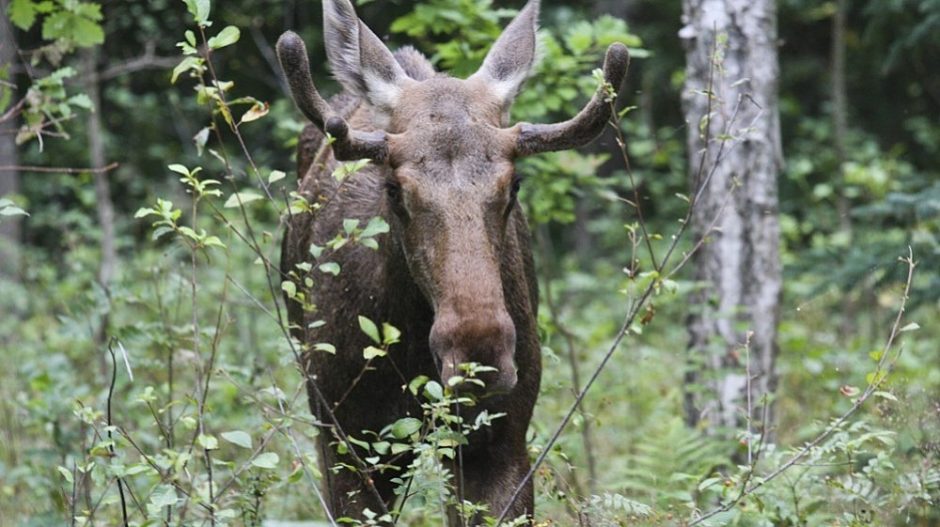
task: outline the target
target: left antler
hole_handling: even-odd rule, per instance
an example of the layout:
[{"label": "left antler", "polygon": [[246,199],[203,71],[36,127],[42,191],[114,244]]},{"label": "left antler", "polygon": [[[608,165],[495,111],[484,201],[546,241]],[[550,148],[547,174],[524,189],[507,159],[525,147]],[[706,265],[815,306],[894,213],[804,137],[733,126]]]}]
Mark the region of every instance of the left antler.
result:
[{"label": "left antler", "polygon": [[[522,156],[551,151],[565,150],[582,146],[594,140],[603,130],[612,113],[612,107],[606,87],[600,86],[588,104],[572,119],[560,123],[544,124],[519,123],[513,127],[518,133],[516,149],[517,155]],[[621,43],[613,43],[607,50],[603,68],[604,80],[618,93],[626,75],[630,60],[629,50]]]}]

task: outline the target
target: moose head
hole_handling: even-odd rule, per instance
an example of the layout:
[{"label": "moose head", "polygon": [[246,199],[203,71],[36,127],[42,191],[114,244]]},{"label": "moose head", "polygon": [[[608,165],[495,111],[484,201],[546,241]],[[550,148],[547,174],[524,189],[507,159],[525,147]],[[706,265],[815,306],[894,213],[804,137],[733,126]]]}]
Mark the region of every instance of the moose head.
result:
[{"label": "moose head", "polygon": [[[428,341],[445,381],[457,373],[460,363],[475,362],[496,369],[483,377],[489,391],[508,392],[517,384],[517,373],[514,358],[517,338],[507,283],[523,273],[518,248],[520,232],[525,237],[524,220],[516,199],[521,179],[514,169],[514,161],[523,156],[578,147],[587,144],[601,133],[611,115],[610,91],[601,86],[587,105],[571,120],[553,124],[508,123],[510,108],[535,62],[539,0],[530,0],[492,47],[479,70],[464,80],[403,64],[357,16],[349,0],[323,0],[326,50],[332,71],[344,88],[368,104],[371,118],[347,121],[322,98],[312,82],[306,49],[300,37],[291,31],[281,35],[276,50],[297,106],[316,126],[333,137],[332,148],[337,160],[370,159],[385,179],[382,210],[391,226],[391,237],[400,246],[408,271],[435,314]],[[617,43],[607,49],[603,72],[606,83],[618,90],[626,73],[630,55],[624,45]]]}]

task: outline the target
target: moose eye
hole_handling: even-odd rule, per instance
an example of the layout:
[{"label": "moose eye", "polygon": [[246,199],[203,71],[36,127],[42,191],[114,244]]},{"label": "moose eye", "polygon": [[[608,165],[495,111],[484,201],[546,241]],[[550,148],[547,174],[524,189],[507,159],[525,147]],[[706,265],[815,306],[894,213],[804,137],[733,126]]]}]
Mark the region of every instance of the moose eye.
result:
[{"label": "moose eye", "polygon": [[515,200],[520,189],[522,178],[519,174],[514,174],[512,180],[510,192],[510,196],[511,200]]},{"label": "moose eye", "polygon": [[397,181],[391,180],[386,180],[385,185],[386,193],[388,197],[391,201],[396,203],[400,202],[401,198],[401,185]]},{"label": "moose eye", "polygon": [[509,201],[505,208],[504,217],[507,218],[517,203],[517,195],[519,191],[521,183],[522,178],[518,174],[514,174],[512,179],[510,188]]}]

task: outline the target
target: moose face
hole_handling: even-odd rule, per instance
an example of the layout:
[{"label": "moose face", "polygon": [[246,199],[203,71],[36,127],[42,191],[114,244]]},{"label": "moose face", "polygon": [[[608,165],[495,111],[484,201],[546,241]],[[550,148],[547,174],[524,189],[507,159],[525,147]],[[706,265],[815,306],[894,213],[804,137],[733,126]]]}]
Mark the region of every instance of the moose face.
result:
[{"label": "moose face", "polygon": [[430,347],[440,365],[443,380],[460,373],[458,364],[472,362],[497,369],[480,375],[488,392],[508,392],[516,383],[514,359],[516,331],[505,305],[500,262],[520,182],[514,172],[514,137],[498,126],[502,110],[498,100],[477,81],[435,77],[401,90],[406,104],[390,112],[389,159],[390,172],[386,180],[386,197],[392,221],[413,277],[436,312],[430,336]]},{"label": "moose face", "polygon": [[[547,125],[522,123],[507,128],[509,109],[534,63],[539,1],[531,0],[493,45],[479,71],[465,80],[430,74],[410,76],[377,36],[357,18],[349,0],[324,0],[325,49],[334,75],[349,90],[369,105],[376,131],[354,130],[328,106],[313,86],[304,44],[296,34],[287,31],[278,42],[278,55],[297,104],[312,122],[334,137],[333,148],[337,160],[369,158],[385,169],[386,205],[397,241],[403,249],[411,275],[435,311],[429,345],[440,365],[443,381],[460,372],[458,365],[472,361],[496,369],[482,376],[489,392],[507,392],[516,385],[517,374],[513,359],[516,346],[516,330],[505,303],[501,264],[515,210],[519,180],[514,171],[514,160],[520,156],[575,147],[589,142],[601,132],[612,112],[606,89],[599,88],[593,99],[573,120]],[[608,50],[604,71],[606,81],[618,89],[626,71],[628,56],[625,46],[615,43]]]}]

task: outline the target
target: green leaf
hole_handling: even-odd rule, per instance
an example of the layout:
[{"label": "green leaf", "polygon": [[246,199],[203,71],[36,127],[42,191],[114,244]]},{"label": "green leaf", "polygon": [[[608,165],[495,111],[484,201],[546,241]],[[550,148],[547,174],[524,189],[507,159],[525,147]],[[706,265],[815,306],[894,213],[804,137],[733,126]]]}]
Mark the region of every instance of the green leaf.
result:
[{"label": "green leaf", "polygon": [[358,316],[358,322],[361,330],[368,336],[377,344],[381,344],[381,340],[378,329],[374,322],[367,318],[362,316]]},{"label": "green leaf", "polygon": [[29,216],[29,214],[24,210],[14,205],[6,205],[1,207],[0,208],[0,216],[15,216],[20,215]]},{"label": "green leaf", "polygon": [[218,449],[218,441],[213,435],[200,434],[197,438],[197,442],[206,450],[214,450]]},{"label": "green leaf", "polygon": [[97,21],[101,19],[100,6],[93,4],[83,4],[87,9],[72,11],[62,10],[54,13],[45,18],[42,29],[43,39],[52,40],[62,39],[79,47],[88,47],[104,43],[105,34],[102,27]]},{"label": "green leaf", "polygon": [[184,0],[189,12],[193,15],[195,22],[199,25],[208,25],[208,19],[211,7],[210,0]]},{"label": "green leaf", "polygon": [[401,332],[397,328],[387,323],[383,323],[382,330],[383,340],[383,344],[388,345],[394,344],[400,342]]},{"label": "green leaf", "polygon": [[73,473],[66,468],[62,466],[57,466],[58,471],[63,477],[67,483],[72,484],[73,482]]},{"label": "green leaf", "polygon": [[866,382],[871,386],[880,385],[887,378],[888,372],[884,370],[879,370],[875,372],[871,372],[866,375]]},{"label": "green leaf", "polygon": [[343,228],[346,234],[348,235],[352,234],[359,224],[359,219],[354,219],[348,218],[343,220]]},{"label": "green leaf", "polygon": [[188,168],[183,165],[179,164],[170,164],[167,168],[171,171],[178,173],[184,176],[189,176],[190,172]]},{"label": "green leaf", "polygon": [[429,381],[425,386],[425,393],[428,398],[438,401],[442,400],[444,396],[443,392],[443,388],[438,382],[434,381]]},{"label": "green leaf", "polygon": [[369,238],[381,234],[389,232],[389,224],[381,217],[373,217],[359,235],[362,238]]},{"label": "green leaf", "polygon": [[69,97],[68,102],[70,105],[89,110],[93,109],[93,104],[89,96],[85,94],[78,94],[73,96]]},{"label": "green leaf", "polygon": [[906,325],[899,330],[899,332],[903,332],[914,331],[920,329],[919,323],[913,322]]},{"label": "green leaf", "polygon": [[268,184],[272,184],[285,178],[286,176],[285,172],[278,170],[273,170],[270,174],[268,180]]},{"label": "green leaf", "polygon": [[240,31],[236,26],[228,25],[215,36],[208,39],[207,44],[211,49],[219,49],[236,43],[240,37]]},{"label": "green leaf", "polygon": [[318,267],[320,271],[329,274],[336,276],[340,273],[341,269],[339,264],[335,262],[327,262],[322,264]]},{"label": "green leaf", "polygon": [[318,351],[321,351],[335,355],[336,353],[336,348],[332,344],[326,343],[316,343],[313,348]]},{"label": "green leaf", "polygon": [[347,177],[358,172],[368,165],[370,161],[367,159],[357,160],[357,161],[342,163],[335,169],[332,175],[336,180],[341,182]]},{"label": "green leaf", "polygon": [[179,499],[174,488],[170,485],[161,485],[150,495],[150,505],[155,508],[160,509],[167,507],[176,505]]},{"label": "green leaf", "polygon": [[392,435],[397,439],[404,439],[409,437],[420,430],[423,423],[418,419],[410,417],[406,417],[398,420],[392,425],[391,430]]},{"label": "green leaf", "polygon": [[296,295],[296,285],[292,281],[286,280],[281,283],[281,289],[286,293],[289,298],[294,298]]},{"label": "green leaf", "polygon": [[251,465],[264,469],[275,469],[279,461],[279,456],[275,453],[267,452],[259,455],[251,461]]},{"label": "green leaf", "polygon": [[263,196],[256,192],[251,190],[246,190],[232,194],[223,205],[224,208],[236,208],[242,205],[263,199]]},{"label": "green leaf", "polygon": [[208,127],[203,127],[193,138],[193,142],[196,147],[198,156],[202,156],[204,150],[209,138],[211,129]]},{"label": "green leaf", "polygon": [[895,402],[898,402],[898,398],[890,392],[878,390],[873,392],[873,395],[879,397]]},{"label": "green leaf", "polygon": [[36,15],[36,7],[32,0],[12,0],[8,8],[8,13],[10,21],[19,28],[27,32],[32,26],[35,21]]},{"label": "green leaf", "polygon": [[202,58],[190,56],[183,59],[174,69],[171,76],[171,83],[175,84],[179,76],[180,75],[194,68],[203,64],[204,60]]},{"label": "green leaf", "polygon": [[430,380],[428,376],[423,375],[419,375],[410,382],[408,386],[409,390],[413,395],[417,395],[420,388],[426,384]]},{"label": "green leaf", "polygon": [[221,437],[227,441],[238,446],[248,449],[252,449],[252,443],[251,436],[246,432],[240,430],[231,431],[222,433]]},{"label": "green leaf", "polygon": [[378,357],[383,357],[387,355],[385,351],[379,348],[372,346],[367,346],[363,351],[363,357],[368,360]]}]

